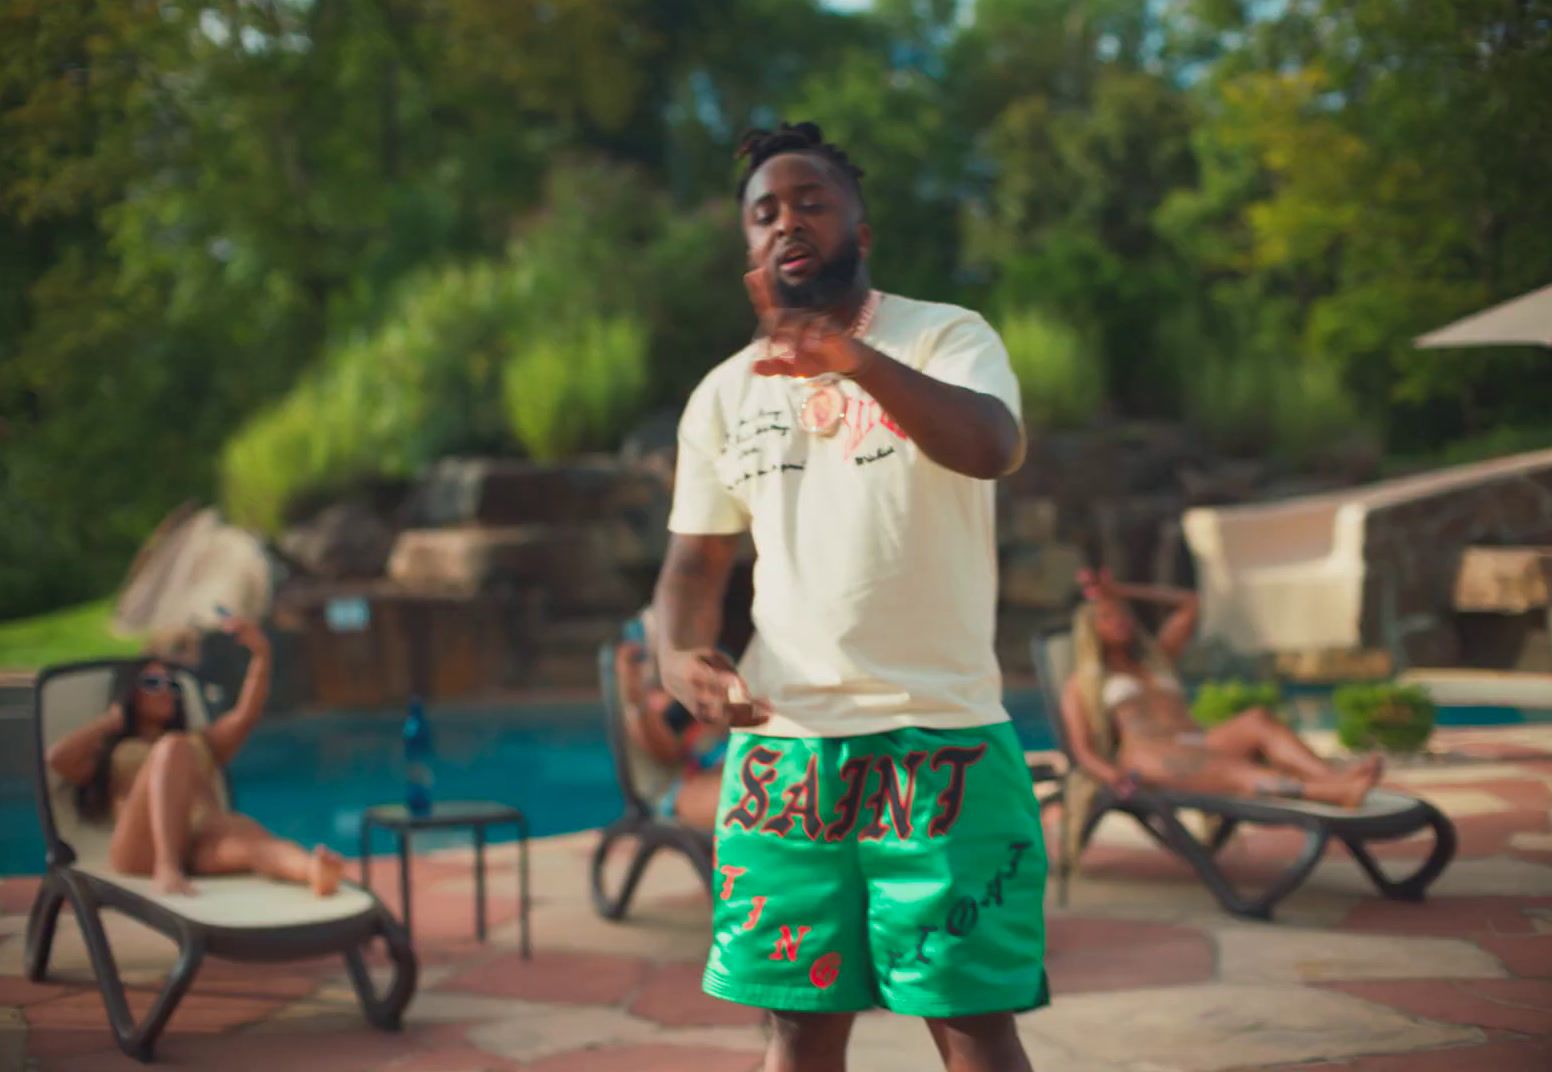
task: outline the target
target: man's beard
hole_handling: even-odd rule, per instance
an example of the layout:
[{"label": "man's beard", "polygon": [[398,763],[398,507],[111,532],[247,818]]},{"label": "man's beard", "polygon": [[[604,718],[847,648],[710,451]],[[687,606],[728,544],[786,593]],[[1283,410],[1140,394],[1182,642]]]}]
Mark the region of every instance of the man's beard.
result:
[{"label": "man's beard", "polygon": [[856,236],[851,236],[832,258],[823,262],[818,270],[810,277],[797,283],[790,283],[774,272],[776,295],[780,305],[787,308],[824,309],[838,304],[847,297],[856,285],[862,261],[860,243]]}]

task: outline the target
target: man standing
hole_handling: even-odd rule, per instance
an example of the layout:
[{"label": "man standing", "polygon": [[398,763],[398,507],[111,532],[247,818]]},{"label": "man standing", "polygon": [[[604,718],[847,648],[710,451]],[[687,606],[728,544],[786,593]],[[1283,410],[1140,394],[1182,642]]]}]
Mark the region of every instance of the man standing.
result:
[{"label": "man standing", "polygon": [[[854,1013],[877,1006],[925,1018],[946,1066],[955,1072],[1028,1071],[1011,1014],[1045,1004],[1043,897],[1046,863],[1038,815],[1022,753],[1004,708],[994,648],[996,581],[993,479],[1017,469],[1024,451],[1017,383],[998,335],[974,312],[873,291],[866,270],[871,241],[857,168],[809,122],[746,137],[738,196],[752,266],[747,281],[763,336],[709,373],[692,395],[682,417],[670,547],[656,594],[664,684],[698,719],[733,728],[718,816],[714,940],[703,984],[711,995],[769,1010],[774,1024],[766,1072],[841,1071]],[[738,670],[715,647],[723,588],[744,531],[756,544],[754,639]]]}]

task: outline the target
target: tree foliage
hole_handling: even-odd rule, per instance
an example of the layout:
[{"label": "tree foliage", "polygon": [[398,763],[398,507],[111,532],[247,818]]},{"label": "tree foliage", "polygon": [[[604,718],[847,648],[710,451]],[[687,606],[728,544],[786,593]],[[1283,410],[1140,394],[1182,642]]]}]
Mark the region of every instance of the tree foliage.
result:
[{"label": "tree foliage", "polygon": [[[161,0],[11,0],[0,15],[0,618],[98,593],[115,580],[135,544],[176,501],[267,487],[255,516],[278,519],[293,496],[361,468],[406,470],[446,449],[547,452],[607,445],[634,412],[676,404],[704,369],[748,336],[729,156],[741,130],[787,118],[816,118],[865,168],[879,284],[922,297],[973,303],[1026,340],[1049,374],[1073,377],[1122,414],[1187,416],[1235,447],[1312,458],[1337,424],[1361,425],[1401,452],[1545,424],[1552,360],[1533,352],[1417,353],[1409,339],[1452,318],[1552,280],[1552,7],[1547,0],[1167,0],[877,0],[868,11],[841,13],[816,0]],[[575,436],[552,411],[581,405],[601,415]]]}]

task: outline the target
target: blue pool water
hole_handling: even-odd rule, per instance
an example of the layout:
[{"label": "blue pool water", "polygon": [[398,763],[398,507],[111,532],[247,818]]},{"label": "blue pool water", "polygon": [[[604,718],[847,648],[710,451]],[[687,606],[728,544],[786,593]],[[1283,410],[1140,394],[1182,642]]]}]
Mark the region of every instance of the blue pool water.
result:
[{"label": "blue pool water", "polygon": [[[438,760],[436,795],[444,799],[488,799],[509,803],[524,810],[537,836],[600,827],[620,815],[622,804],[596,704],[574,703],[522,707],[431,711]],[[399,718],[388,712],[344,712],[303,718],[273,718],[261,724],[230,768],[237,808],[280,835],[308,844],[324,842],[351,856],[357,855],[360,812],[370,805],[403,800],[403,776]],[[0,874],[38,873],[42,868],[43,850],[30,777],[0,777]],[[1008,695],[1008,704],[1027,749],[1051,747],[1051,738],[1038,693],[1021,691]],[[1478,725],[1552,721],[1552,713],[1504,708],[1449,708],[1440,710],[1441,725]],[[467,835],[450,832],[417,836],[417,848],[456,843]],[[1296,713],[1306,723],[1326,722],[1317,699],[1309,696]],[[31,748],[30,739],[18,732],[13,747]],[[374,847],[379,853],[391,848],[386,838]]]}]

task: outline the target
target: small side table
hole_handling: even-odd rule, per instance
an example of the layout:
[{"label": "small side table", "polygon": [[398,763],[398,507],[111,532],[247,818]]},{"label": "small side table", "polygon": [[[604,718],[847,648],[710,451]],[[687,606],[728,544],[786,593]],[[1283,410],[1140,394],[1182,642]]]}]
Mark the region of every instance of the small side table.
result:
[{"label": "small side table", "polygon": [[410,839],[414,831],[463,827],[471,828],[475,849],[475,897],[477,938],[483,942],[486,937],[486,902],[485,857],[486,829],[491,826],[510,824],[518,829],[519,869],[519,919],[521,954],[525,960],[531,957],[529,917],[529,825],[523,813],[514,807],[490,801],[449,801],[434,803],[428,816],[415,816],[402,804],[372,806],[363,813],[360,830],[361,884],[370,889],[369,872],[371,830],[375,827],[383,828],[397,836],[402,917],[406,931],[412,933],[410,870]]}]

